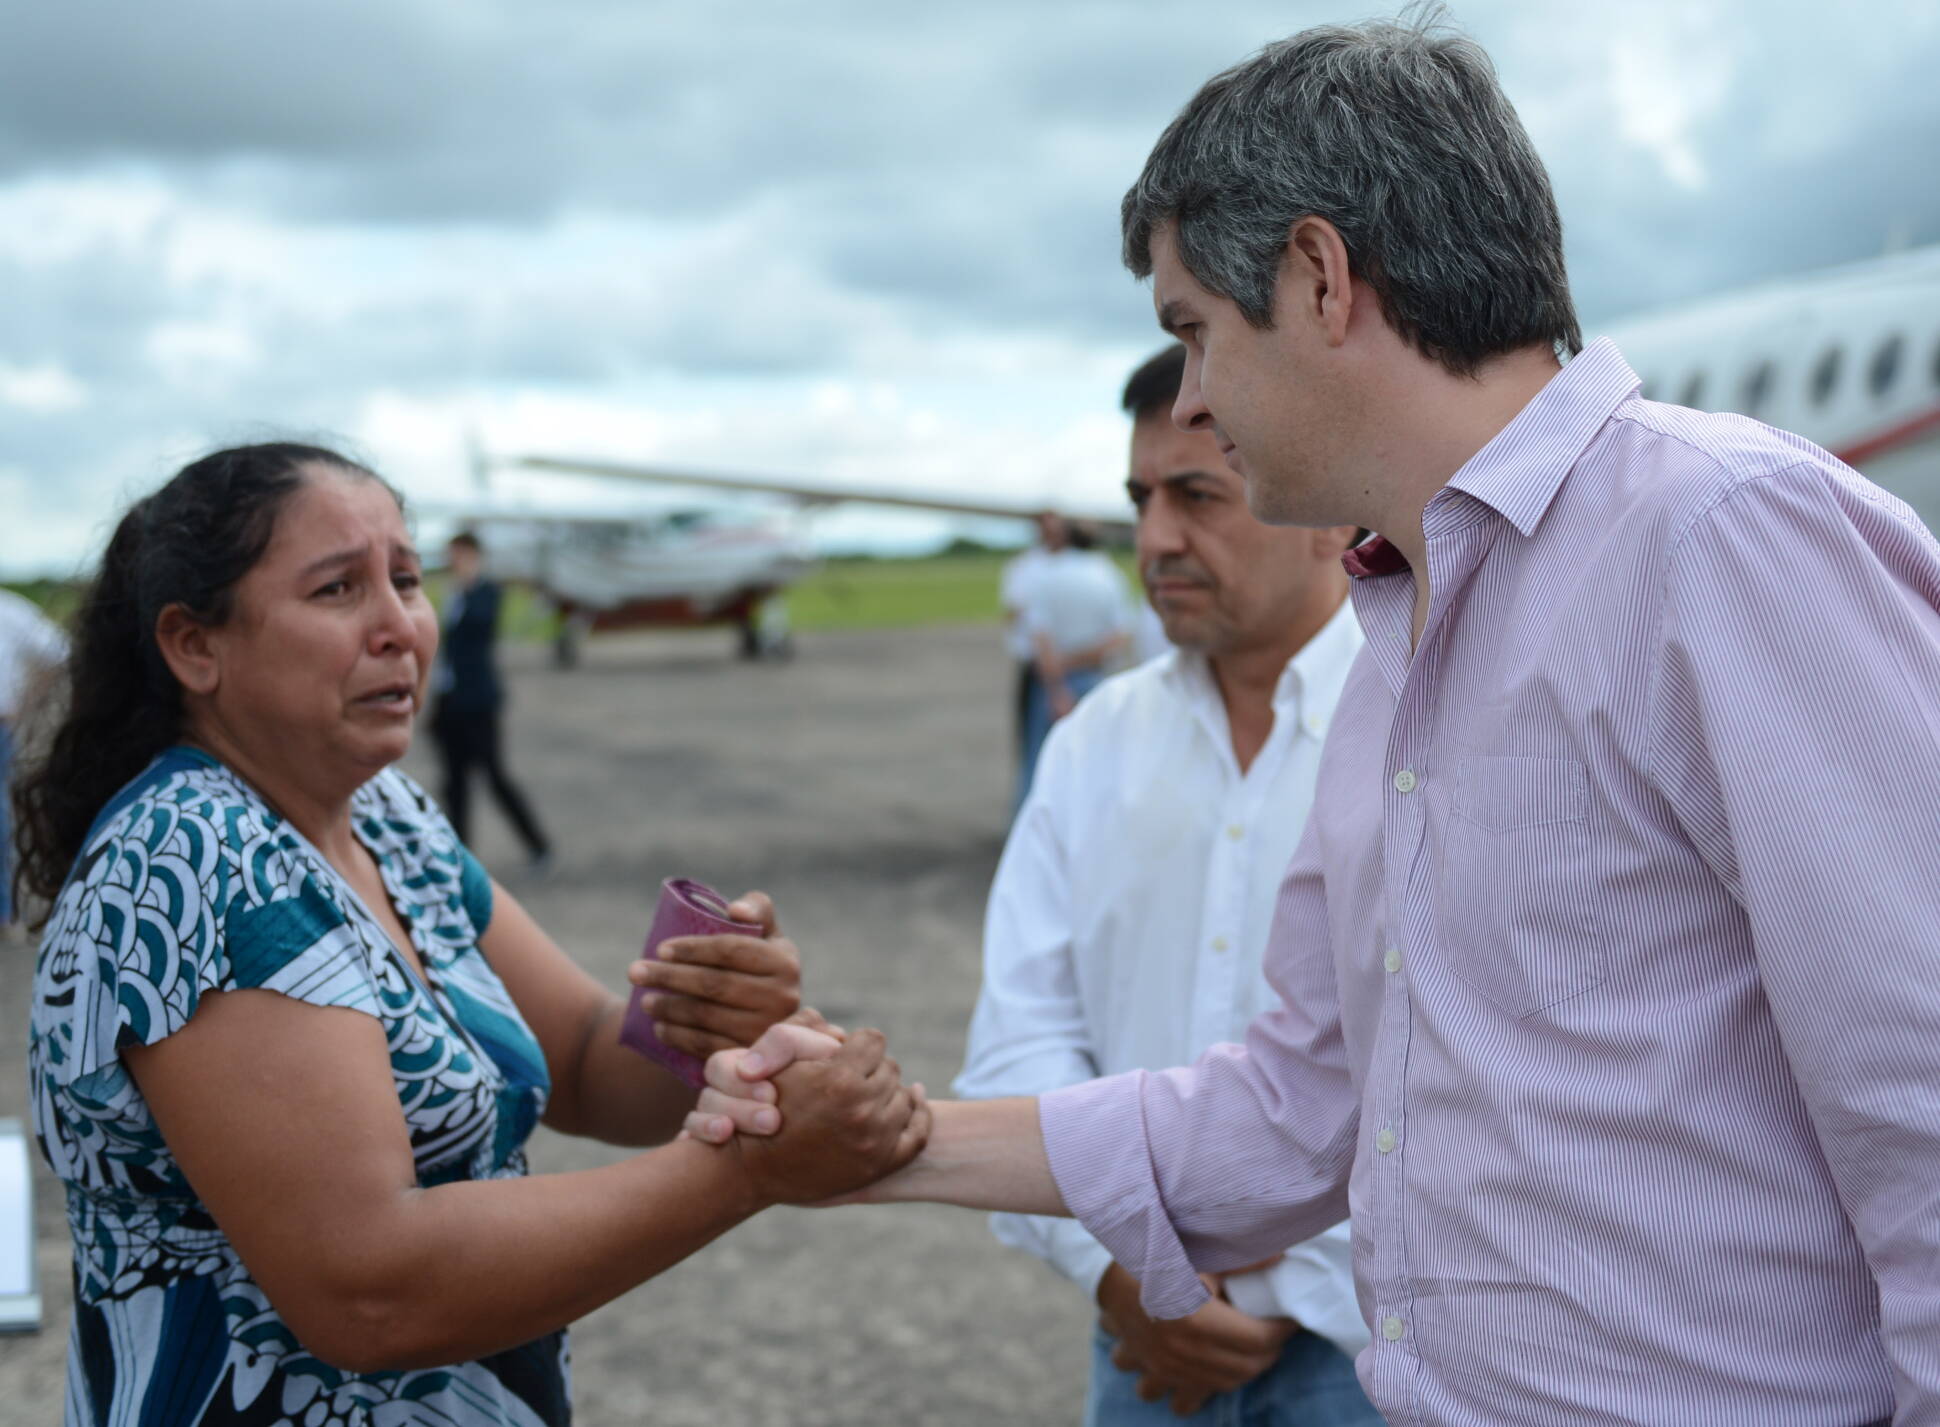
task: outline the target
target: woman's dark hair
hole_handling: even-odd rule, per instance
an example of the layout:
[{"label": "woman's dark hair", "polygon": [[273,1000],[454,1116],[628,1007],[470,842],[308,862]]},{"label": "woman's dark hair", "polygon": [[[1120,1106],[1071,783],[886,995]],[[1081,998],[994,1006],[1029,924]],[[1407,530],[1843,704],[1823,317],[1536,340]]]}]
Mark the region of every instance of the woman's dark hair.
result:
[{"label": "woman's dark hair", "polygon": [[279,512],[304,481],[304,467],[317,463],[378,480],[366,467],[326,448],[280,441],[219,450],[190,464],[124,514],[109,542],[96,577],[74,617],[64,708],[44,752],[15,784],[14,795],[19,856],[14,888],[52,902],[78,856],[89,828],[109,798],[181,736],[182,692],[162,656],[154,634],[161,611],[176,604],[206,626],[221,626],[232,616],[236,583],[258,562],[269,544]]}]

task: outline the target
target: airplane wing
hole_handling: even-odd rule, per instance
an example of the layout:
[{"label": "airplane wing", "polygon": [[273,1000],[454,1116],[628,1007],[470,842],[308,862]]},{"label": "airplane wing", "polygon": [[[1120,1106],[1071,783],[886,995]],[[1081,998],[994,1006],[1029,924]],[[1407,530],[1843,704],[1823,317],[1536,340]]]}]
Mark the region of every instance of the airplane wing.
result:
[{"label": "airplane wing", "polygon": [[[775,494],[808,506],[849,502],[986,517],[1029,519],[1046,507],[1046,502],[980,497],[958,497],[905,490],[827,486],[763,477],[673,470],[606,461],[533,456],[511,459],[503,464],[517,468],[645,482]],[[1126,503],[1108,507],[1092,502],[1052,504],[1064,516],[1087,521],[1108,536],[1129,538],[1136,524]]]}]

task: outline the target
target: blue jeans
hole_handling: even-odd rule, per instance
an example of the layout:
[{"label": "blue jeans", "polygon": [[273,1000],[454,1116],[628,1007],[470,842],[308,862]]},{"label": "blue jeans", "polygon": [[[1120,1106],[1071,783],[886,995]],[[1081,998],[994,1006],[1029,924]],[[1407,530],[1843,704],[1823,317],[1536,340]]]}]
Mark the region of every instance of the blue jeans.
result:
[{"label": "blue jeans", "polygon": [[[1053,723],[1050,697],[1040,680],[1032,677],[1026,698],[1022,746],[1012,812],[1014,817],[1028,795],[1039,755]],[[1068,671],[1064,681],[1074,700],[1080,700],[1103,680],[1103,670]]]},{"label": "blue jeans", "polygon": [[1084,1419],[1085,1427],[1175,1427],[1182,1423],[1203,1427],[1381,1427],[1384,1421],[1361,1391],[1351,1359],[1326,1339],[1307,1331],[1296,1332],[1268,1372],[1235,1391],[1215,1396],[1188,1419],[1175,1416],[1167,1399],[1147,1404],[1136,1395],[1137,1375],[1118,1369],[1110,1360],[1115,1341],[1100,1329],[1095,1331],[1092,1372]]}]

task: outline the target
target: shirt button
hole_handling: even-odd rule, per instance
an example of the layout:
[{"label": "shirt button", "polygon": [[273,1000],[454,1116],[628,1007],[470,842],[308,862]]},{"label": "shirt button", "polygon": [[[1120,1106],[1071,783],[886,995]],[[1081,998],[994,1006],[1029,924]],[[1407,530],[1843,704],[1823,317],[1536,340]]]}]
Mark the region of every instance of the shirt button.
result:
[{"label": "shirt button", "polygon": [[1391,1343],[1399,1340],[1405,1335],[1405,1324],[1401,1317],[1390,1315],[1383,1319],[1382,1326],[1383,1337]]},{"label": "shirt button", "polygon": [[1224,953],[1228,948],[1229,942],[1224,936],[1219,936],[1212,939],[1210,946],[1213,951]]},{"label": "shirt button", "polygon": [[1226,830],[1227,837],[1234,841],[1240,841],[1244,835],[1244,828],[1240,823],[1229,824]]},{"label": "shirt button", "polygon": [[1390,975],[1400,971],[1402,963],[1401,953],[1395,947],[1389,947],[1385,952],[1383,964],[1385,969]]},{"label": "shirt button", "polygon": [[1391,1153],[1395,1149],[1397,1142],[1396,1136],[1391,1127],[1383,1127],[1376,1136],[1376,1146],[1380,1153],[1385,1154]]},{"label": "shirt button", "polygon": [[1399,793],[1408,794],[1416,789],[1418,781],[1417,776],[1412,770],[1404,769],[1395,774],[1393,780],[1393,786]]}]

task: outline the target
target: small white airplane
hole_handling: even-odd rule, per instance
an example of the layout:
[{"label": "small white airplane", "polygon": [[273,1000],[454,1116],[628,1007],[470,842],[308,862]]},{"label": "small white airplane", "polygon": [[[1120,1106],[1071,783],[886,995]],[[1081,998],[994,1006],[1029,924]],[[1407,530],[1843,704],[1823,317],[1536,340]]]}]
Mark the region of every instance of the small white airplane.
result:
[{"label": "small white airplane", "polygon": [[554,644],[555,661],[564,668],[576,663],[580,643],[589,633],[630,628],[734,625],[739,631],[743,658],[786,658],[792,651],[784,606],[772,597],[814,569],[818,560],[803,535],[771,516],[748,517],[716,510],[679,510],[653,515],[542,514],[510,507],[464,513],[462,523],[482,536],[494,577],[530,586],[547,600],[559,617]]},{"label": "small white airplane", "polygon": [[1607,331],[1641,377],[1646,398],[1710,410],[1734,411],[1808,438],[1908,502],[1931,529],[1940,530],[1940,244],[1785,279],[1614,323]]},{"label": "small white airplane", "polygon": [[[818,562],[808,541],[787,514],[845,502],[954,514],[1027,520],[1045,508],[1044,503],[856,487],[844,488],[763,478],[675,470],[604,461],[535,457],[501,460],[486,457],[473,446],[474,473],[481,491],[489,491],[492,467],[770,495],[784,499],[789,511],[756,515],[719,509],[681,510],[656,516],[575,514],[494,503],[454,509],[431,508],[482,534],[494,575],[537,590],[561,616],[554,654],[561,667],[576,663],[579,643],[589,633],[632,628],[732,624],[739,628],[743,658],[787,657],[792,651],[784,604],[773,597],[814,569]],[[1059,514],[1086,522],[1108,537],[1128,539],[1133,525],[1126,507],[1064,504]]]}]

